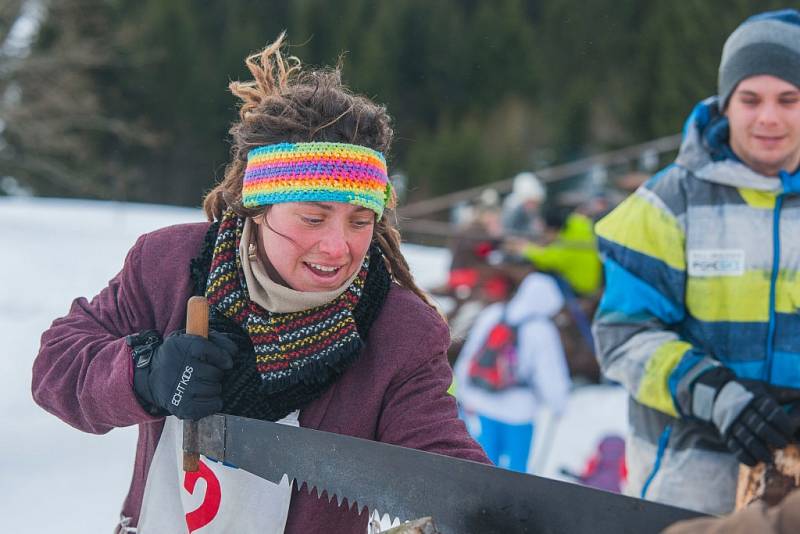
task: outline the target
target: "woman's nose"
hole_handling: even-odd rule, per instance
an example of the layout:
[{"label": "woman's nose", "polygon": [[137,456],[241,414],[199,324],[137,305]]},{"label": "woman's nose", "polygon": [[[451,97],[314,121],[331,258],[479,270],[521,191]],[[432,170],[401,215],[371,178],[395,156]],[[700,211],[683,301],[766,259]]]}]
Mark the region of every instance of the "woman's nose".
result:
[{"label": "woman's nose", "polygon": [[349,249],[346,230],[337,225],[330,225],[320,241],[319,247],[320,251],[325,253],[333,257],[338,257],[344,255],[346,255]]}]

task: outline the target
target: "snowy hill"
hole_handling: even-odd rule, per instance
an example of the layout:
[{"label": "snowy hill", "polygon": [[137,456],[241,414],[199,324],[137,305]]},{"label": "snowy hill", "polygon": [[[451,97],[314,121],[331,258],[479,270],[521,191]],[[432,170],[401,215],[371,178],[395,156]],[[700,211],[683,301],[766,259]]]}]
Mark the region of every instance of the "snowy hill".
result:
[{"label": "snowy hill", "polygon": [[[55,318],[65,315],[74,297],[95,295],[121,267],[127,251],[141,233],[172,224],[205,220],[200,210],[150,205],[53,199],[24,199],[0,197],[0,281],[0,345],[4,349],[0,364],[0,417],[4,423],[0,435],[0,518],[5,531],[20,534],[50,532],[70,533],[111,532],[129,484],[136,440],[136,428],[117,429],[104,436],[86,434],[73,429],[34,404],[30,396],[31,364],[38,350],[40,335]],[[550,477],[562,466],[579,472],[599,437],[608,432],[620,432],[625,426],[625,395],[616,387],[597,387],[578,390],[552,436],[552,446],[539,457],[535,451],[530,465]],[[449,256],[444,250],[408,245],[404,249],[420,284],[429,287],[445,279]],[[542,436],[551,431],[544,421],[536,434]]]}]

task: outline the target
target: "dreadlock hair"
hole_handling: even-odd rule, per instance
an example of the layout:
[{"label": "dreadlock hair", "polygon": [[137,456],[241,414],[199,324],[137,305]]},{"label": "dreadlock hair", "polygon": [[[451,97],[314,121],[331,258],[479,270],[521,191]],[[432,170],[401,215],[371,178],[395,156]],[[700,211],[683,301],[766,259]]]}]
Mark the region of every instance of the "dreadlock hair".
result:
[{"label": "dreadlock hair", "polygon": [[[376,104],[364,96],[353,94],[343,83],[341,77],[341,62],[336,68],[302,69],[300,60],[293,56],[284,57],[281,51],[285,37],[285,32],[261,51],[247,57],[245,63],[253,77],[251,81],[229,83],[229,90],[241,100],[238,119],[230,129],[232,145],[223,180],[204,197],[203,208],[209,220],[220,220],[224,211],[229,208],[242,217],[255,217],[265,212],[264,208],[245,208],[242,204],[242,187],[248,152],[254,147],[285,142],[337,142],[361,145],[388,155],[393,135],[391,120],[385,107]],[[373,241],[383,252],[389,271],[396,282],[410,290],[435,309],[428,297],[416,284],[400,248],[400,233],[393,224],[396,196],[392,194],[381,218],[374,226]]]}]

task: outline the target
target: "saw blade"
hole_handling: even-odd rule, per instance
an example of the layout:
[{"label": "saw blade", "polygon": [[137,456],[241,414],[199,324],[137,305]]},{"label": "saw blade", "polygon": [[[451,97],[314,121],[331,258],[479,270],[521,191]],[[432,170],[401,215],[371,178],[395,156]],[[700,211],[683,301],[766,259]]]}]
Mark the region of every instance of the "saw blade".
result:
[{"label": "saw blade", "polygon": [[304,483],[340,503],[346,498],[349,505],[389,514],[404,521],[432,516],[441,532],[447,534],[508,532],[620,534],[657,533],[676,521],[701,516],[696,512],[564,482],[506,470],[479,463],[338,434],[227,415],[214,415],[200,421],[199,452],[276,483],[285,475],[300,486]]}]

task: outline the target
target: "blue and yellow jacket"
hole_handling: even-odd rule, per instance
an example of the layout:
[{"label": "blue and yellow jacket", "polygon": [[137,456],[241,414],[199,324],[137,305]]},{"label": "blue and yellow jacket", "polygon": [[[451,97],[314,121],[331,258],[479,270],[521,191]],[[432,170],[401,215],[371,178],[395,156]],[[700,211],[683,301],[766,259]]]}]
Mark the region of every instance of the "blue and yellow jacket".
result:
[{"label": "blue and yellow jacket", "polygon": [[[595,226],[604,262],[606,289],[593,324],[600,363],[605,376],[624,385],[631,394],[629,456],[632,488],[640,494],[670,503],[722,514],[732,504],[737,466],[714,430],[690,418],[690,387],[698,375],[721,362],[740,376],[782,386],[800,387],[800,196],[800,175],[761,176],[739,161],[728,146],[727,120],[718,114],[716,98],[700,102],[688,120],[676,162],[657,174]],[[697,496],[709,504],[699,506],[688,487],[697,482]]]}]

